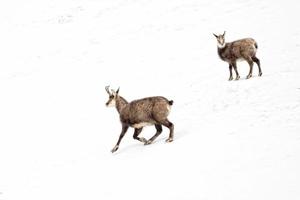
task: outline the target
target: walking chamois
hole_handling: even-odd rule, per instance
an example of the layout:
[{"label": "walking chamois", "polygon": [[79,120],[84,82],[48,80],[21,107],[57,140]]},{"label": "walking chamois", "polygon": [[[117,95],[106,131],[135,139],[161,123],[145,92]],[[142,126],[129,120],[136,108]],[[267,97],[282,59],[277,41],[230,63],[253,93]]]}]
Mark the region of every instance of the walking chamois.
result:
[{"label": "walking chamois", "polygon": [[[164,97],[156,96],[158,97],[150,97],[137,100],[128,103],[124,98],[119,95],[119,88],[116,92],[113,90],[110,91],[108,85],[105,89],[109,96],[109,99],[106,104],[107,107],[116,107],[117,110],[120,116],[120,120],[122,125],[122,130],[117,143],[111,151],[113,153],[118,150],[120,142],[127,131],[129,127],[135,128],[133,138],[140,141],[146,145],[150,144],[161,134],[162,130],[162,125],[170,129],[169,137],[165,142],[173,142],[173,137],[174,125],[167,118],[170,112],[173,102],[171,99],[170,101]],[[144,126],[148,125],[154,125],[157,131],[148,141],[144,138],[139,136]]]},{"label": "walking chamois", "polygon": [[260,61],[256,56],[256,52],[258,47],[256,42],[255,40],[251,38],[247,38],[231,42],[225,43],[225,32],[221,35],[212,34],[217,38],[218,52],[218,54],[221,59],[226,62],[229,63],[229,69],[230,75],[229,80],[230,82],[233,78],[232,73],[232,67],[235,71],[236,75],[236,79],[237,81],[240,77],[237,68],[236,62],[239,61],[243,61],[243,60],[247,61],[250,67],[250,70],[248,76],[247,74],[247,79],[251,78],[252,76],[253,64],[254,61],[258,66],[259,72],[259,76],[262,76],[262,73],[260,65]]}]

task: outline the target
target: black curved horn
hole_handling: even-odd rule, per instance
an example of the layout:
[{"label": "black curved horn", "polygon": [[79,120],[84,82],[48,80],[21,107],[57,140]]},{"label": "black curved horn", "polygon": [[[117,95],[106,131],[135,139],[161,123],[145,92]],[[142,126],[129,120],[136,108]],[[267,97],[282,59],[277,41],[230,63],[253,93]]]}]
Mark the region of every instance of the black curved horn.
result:
[{"label": "black curved horn", "polygon": [[105,89],[110,96],[111,94],[109,90],[109,87],[111,86],[106,86]]}]

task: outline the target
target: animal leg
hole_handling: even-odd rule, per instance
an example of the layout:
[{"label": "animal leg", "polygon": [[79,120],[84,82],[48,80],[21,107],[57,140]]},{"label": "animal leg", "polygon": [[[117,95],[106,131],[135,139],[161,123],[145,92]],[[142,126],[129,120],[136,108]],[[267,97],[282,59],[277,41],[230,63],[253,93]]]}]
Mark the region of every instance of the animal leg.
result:
[{"label": "animal leg", "polygon": [[162,126],[159,124],[155,124],[155,127],[157,131],[155,135],[150,138],[145,144],[145,145],[149,145],[150,144],[161,134],[162,130]]},{"label": "animal leg", "polygon": [[168,142],[172,142],[173,141],[174,127],[173,123],[172,123],[167,119],[161,123],[163,125],[169,128],[170,131],[169,136],[169,138],[165,141]]},{"label": "animal leg", "polygon": [[111,151],[113,153],[118,150],[119,146],[120,143],[123,137],[127,131],[129,126],[128,125],[124,125],[123,123],[122,128],[122,130],[117,143]]},{"label": "animal leg", "polygon": [[233,80],[232,71],[232,66],[233,65],[229,64],[229,70],[230,74],[229,81]]},{"label": "animal leg", "polygon": [[148,141],[146,139],[142,137],[138,137],[138,136],[141,132],[143,128],[135,128],[135,129],[134,133],[133,138],[140,141],[141,142],[145,143]]},{"label": "animal leg", "polygon": [[240,77],[238,72],[236,62],[232,63],[232,65],[236,74],[236,79],[234,80],[239,80]]},{"label": "animal leg", "polygon": [[253,59],[252,60],[257,64],[259,71],[259,76],[262,76],[262,72],[260,64],[260,60],[255,56],[251,58]]},{"label": "animal leg", "polygon": [[247,61],[249,65],[250,68],[249,73],[246,78],[248,79],[252,77],[253,66],[253,62],[251,58],[248,58]]}]

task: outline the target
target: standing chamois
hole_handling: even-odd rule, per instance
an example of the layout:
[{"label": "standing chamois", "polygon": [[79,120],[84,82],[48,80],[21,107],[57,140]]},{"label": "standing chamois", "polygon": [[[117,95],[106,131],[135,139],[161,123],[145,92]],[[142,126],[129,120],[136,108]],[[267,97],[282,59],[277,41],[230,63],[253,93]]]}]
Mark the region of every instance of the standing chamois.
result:
[{"label": "standing chamois", "polygon": [[[109,91],[109,86],[105,87],[105,88],[109,96],[109,100],[106,104],[107,107],[116,107],[117,110],[120,116],[120,120],[122,125],[122,130],[117,143],[111,151],[112,153],[118,150],[120,142],[125,134],[129,127],[135,128],[133,138],[140,141],[146,145],[150,144],[161,134],[162,130],[162,125],[169,128],[170,132],[169,137],[166,142],[173,142],[173,136],[174,126],[167,118],[170,112],[171,106],[174,103],[163,97],[150,97],[137,100],[128,103],[123,97],[119,96],[119,88],[116,92],[113,90]],[[157,132],[148,141],[144,138],[139,136],[144,126],[148,125],[155,125]]]},{"label": "standing chamois", "polygon": [[225,43],[225,30],[223,34],[224,35],[219,35],[213,34],[217,39],[218,50],[218,54],[220,58],[224,61],[229,63],[229,67],[230,75],[229,80],[230,82],[233,78],[232,73],[232,67],[235,71],[236,75],[236,79],[237,81],[240,77],[237,68],[236,62],[239,61],[243,61],[243,60],[247,61],[250,67],[250,70],[248,76],[247,74],[247,79],[251,78],[252,76],[253,64],[254,61],[258,66],[259,72],[259,76],[262,76],[262,73],[260,65],[260,61],[256,56],[256,52],[258,47],[256,42],[255,40],[251,38],[247,38],[231,42]]}]

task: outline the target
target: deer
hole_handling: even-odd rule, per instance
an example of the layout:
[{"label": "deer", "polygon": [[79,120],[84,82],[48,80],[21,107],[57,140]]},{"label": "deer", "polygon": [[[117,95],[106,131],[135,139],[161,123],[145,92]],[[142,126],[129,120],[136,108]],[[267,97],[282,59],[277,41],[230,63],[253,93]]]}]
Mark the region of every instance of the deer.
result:
[{"label": "deer", "polygon": [[[109,90],[109,86],[106,86],[105,89],[109,96],[109,98],[105,105],[108,107],[115,107],[119,114],[120,121],[122,126],[122,129],[117,142],[113,149],[110,151],[113,153],[117,151],[119,147],[121,141],[123,137],[127,131],[129,127],[134,128],[133,138],[147,145],[151,144],[162,132],[162,126],[168,127],[169,131],[169,136],[166,140],[168,143],[173,141],[173,137],[174,127],[173,123],[168,120],[168,116],[170,112],[173,101],[161,96],[157,96],[144,98],[128,102],[121,96],[119,94],[119,87],[117,91]],[[156,133],[148,140],[144,138],[139,136],[145,126],[150,126],[154,125],[156,129]]]},{"label": "deer", "polygon": [[229,65],[229,73],[230,71],[229,81],[233,80],[232,72],[232,68],[233,68],[236,74],[236,79],[234,80],[239,80],[240,77],[237,68],[237,61],[247,61],[250,67],[250,69],[249,73],[246,78],[247,79],[251,78],[252,77],[253,65],[254,61],[257,65],[259,70],[259,76],[262,76],[262,72],[260,64],[260,60],[256,57],[256,53],[258,48],[257,42],[253,39],[251,38],[247,38],[225,43],[225,30],[224,33],[220,35],[212,34],[217,38],[218,54],[220,58],[220,59],[228,63]]}]

